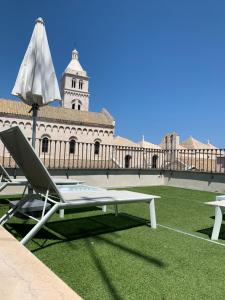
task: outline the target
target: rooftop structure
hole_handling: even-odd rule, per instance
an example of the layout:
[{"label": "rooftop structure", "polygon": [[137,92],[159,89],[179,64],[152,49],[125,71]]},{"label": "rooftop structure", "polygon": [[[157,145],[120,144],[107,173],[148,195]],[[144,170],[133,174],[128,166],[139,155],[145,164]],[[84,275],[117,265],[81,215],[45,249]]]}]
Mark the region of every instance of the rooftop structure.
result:
[{"label": "rooftop structure", "polygon": [[206,144],[199,141],[191,136],[192,137],[190,137],[185,141],[181,143],[181,147],[182,146],[187,149],[216,149],[216,147],[209,143]]},{"label": "rooftop structure", "polygon": [[160,145],[154,144],[150,142],[146,141],[145,142],[144,136],[143,136],[141,141],[138,142],[139,146],[143,148],[154,149],[160,149],[158,150],[162,149]]},{"label": "rooftop structure", "polygon": [[[81,111],[69,109],[63,107],[43,106],[45,107],[40,107],[38,117],[39,121],[43,120],[51,122],[55,122],[71,124],[85,125],[98,126],[102,126],[110,128],[114,128],[114,121],[110,114],[104,109],[100,112],[95,112]],[[3,116],[27,118],[31,118],[31,113],[29,113],[29,107],[22,102],[3,99],[0,98],[0,117]]]},{"label": "rooftop structure", "polygon": [[114,139],[114,145],[120,146],[133,147],[138,147],[140,146],[136,143],[132,141],[131,140],[124,137],[118,136],[117,135]]}]

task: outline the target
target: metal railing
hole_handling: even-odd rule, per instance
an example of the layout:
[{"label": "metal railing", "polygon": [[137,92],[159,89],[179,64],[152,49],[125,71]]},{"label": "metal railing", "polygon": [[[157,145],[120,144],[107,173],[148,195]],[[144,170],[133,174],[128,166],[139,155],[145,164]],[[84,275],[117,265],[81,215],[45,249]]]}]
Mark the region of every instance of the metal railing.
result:
[{"label": "metal railing", "polygon": [[[73,142],[72,145],[70,141],[50,140],[45,140],[44,144],[42,139],[36,139],[36,152],[47,168],[52,169],[122,169],[126,168],[137,169],[150,169],[178,171],[192,171],[224,173],[225,171],[225,149],[207,149],[193,150],[189,149],[181,150],[173,150],[151,149],[139,147],[129,147],[103,144],[97,145],[93,143],[89,143]],[[0,141],[0,162],[4,167],[17,168],[17,165],[3,144]]]}]

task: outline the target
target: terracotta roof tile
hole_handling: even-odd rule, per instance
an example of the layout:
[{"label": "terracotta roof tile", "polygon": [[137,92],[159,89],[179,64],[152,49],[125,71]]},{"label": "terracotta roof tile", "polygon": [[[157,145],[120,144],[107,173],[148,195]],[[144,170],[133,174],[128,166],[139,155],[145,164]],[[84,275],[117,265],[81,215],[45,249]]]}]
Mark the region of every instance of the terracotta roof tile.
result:
[{"label": "terracotta roof tile", "polygon": [[[110,119],[105,112],[91,112],[74,110],[66,108],[60,107],[54,107],[49,105],[49,106],[40,107],[38,112],[38,116],[40,119],[44,119],[51,122],[55,122],[64,123],[84,125],[99,126],[103,126],[111,128],[115,128],[111,117]],[[30,107],[20,101],[16,101],[8,100],[0,98],[0,116],[7,115],[11,115],[29,118],[33,115],[29,113]]]}]

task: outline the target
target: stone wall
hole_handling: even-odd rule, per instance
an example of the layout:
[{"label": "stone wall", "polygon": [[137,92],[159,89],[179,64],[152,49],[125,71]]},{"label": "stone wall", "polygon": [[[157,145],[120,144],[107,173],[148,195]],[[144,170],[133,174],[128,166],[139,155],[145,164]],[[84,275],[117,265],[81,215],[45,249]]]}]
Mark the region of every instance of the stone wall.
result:
[{"label": "stone wall", "polygon": [[165,171],[163,172],[164,180],[164,184],[168,186],[178,187],[183,188],[199,190],[212,192],[225,193],[225,174],[211,173],[200,172],[180,171]]},{"label": "stone wall", "polygon": [[[145,186],[168,186],[191,189],[214,192],[225,194],[225,174],[210,174],[198,172],[182,172],[177,171],[175,172],[152,170],[124,169],[116,169],[112,170],[102,169],[80,169],[76,170],[58,169],[50,170],[51,175],[56,178],[61,178],[65,179],[67,178],[80,180],[86,182],[86,184],[96,186],[109,188]],[[5,194],[22,193],[22,187],[17,187],[11,188],[11,187],[4,190],[1,194]],[[7,170],[11,176],[15,175],[15,169],[7,169]],[[18,169],[16,173],[16,178],[22,178],[22,173]]]}]

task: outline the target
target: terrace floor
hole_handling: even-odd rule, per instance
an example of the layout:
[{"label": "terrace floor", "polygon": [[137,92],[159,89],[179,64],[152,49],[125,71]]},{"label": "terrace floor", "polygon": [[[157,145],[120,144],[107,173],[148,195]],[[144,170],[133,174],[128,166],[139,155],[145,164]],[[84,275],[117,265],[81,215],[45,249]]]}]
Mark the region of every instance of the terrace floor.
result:
[{"label": "terrace floor", "polygon": [[[156,201],[157,222],[159,226],[155,231],[146,225],[148,218],[148,205],[143,203],[120,206],[120,215],[116,218],[110,210],[105,214],[97,208],[90,211],[68,210],[65,215],[65,220],[60,220],[56,214],[42,231],[27,245],[28,249],[51,269],[81,296],[85,299],[199,299],[225,299],[225,225],[221,228],[220,241],[212,242],[210,237],[214,220],[214,209],[203,202],[214,200],[216,194],[213,193],[161,186],[159,187],[144,187],[130,189],[140,192],[158,195],[162,197]],[[14,218],[4,227],[19,239],[33,225],[30,221]],[[1,201],[0,213],[3,214],[7,207],[7,199]]]}]

